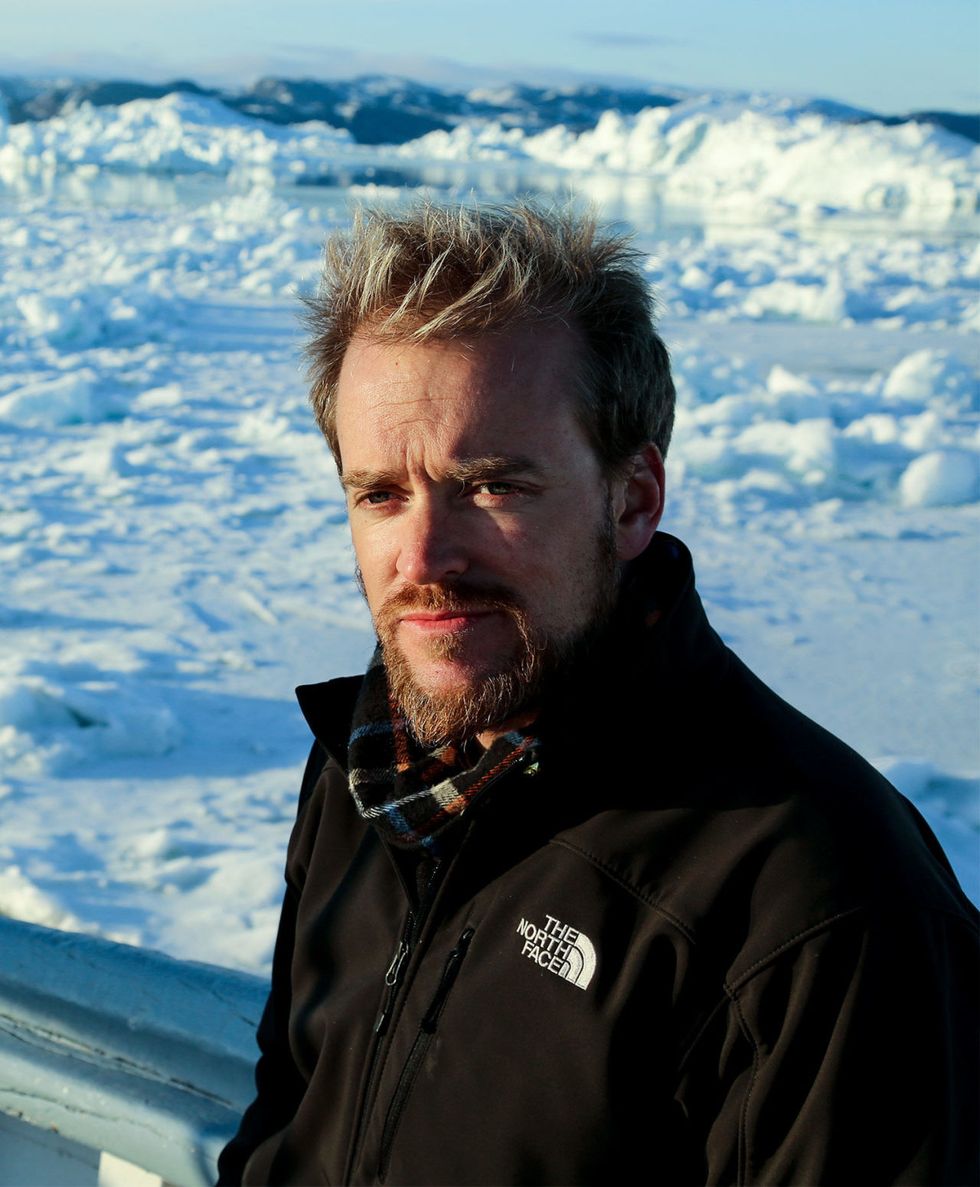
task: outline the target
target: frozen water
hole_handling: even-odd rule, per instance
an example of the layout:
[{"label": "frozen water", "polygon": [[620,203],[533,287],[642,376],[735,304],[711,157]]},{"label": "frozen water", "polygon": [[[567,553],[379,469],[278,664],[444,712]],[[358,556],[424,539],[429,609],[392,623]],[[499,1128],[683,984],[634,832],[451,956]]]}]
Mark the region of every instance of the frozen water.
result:
[{"label": "frozen water", "polygon": [[890,214],[934,224],[977,212],[977,148],[964,138],[928,124],[848,123],[771,96],[692,96],[670,107],[653,107],[631,114],[608,110],[593,129],[576,133],[559,124],[540,132],[486,119],[465,119],[449,130],[436,130],[396,148],[358,145],[348,131],[317,123],[281,126],[247,118],[209,97],[172,93],[158,100],[140,99],[111,108],[87,105],[48,120],[0,126],[0,179],[15,187],[65,168],[90,174],[101,170],[200,173],[268,181],[313,180],[338,168],[385,160],[521,163],[532,162],[583,175],[633,175],[655,180],[659,198],[669,204],[701,207],[760,220],[799,215],[818,220],[841,214]]},{"label": "frozen water", "polygon": [[[354,579],[341,489],[306,406],[297,295],[314,285],[324,233],[347,219],[346,191],[287,184],[359,156],[424,170],[433,156],[500,163],[466,175],[482,200],[525,187],[515,161],[543,161],[608,214],[636,227],[660,301],[680,394],[665,525],[690,543],[714,624],[769,684],[875,761],[930,819],[973,895],[980,894],[975,590],[977,578],[977,246],[952,224],[970,211],[976,169],[967,143],[936,129],[841,125],[770,101],[733,104],[707,98],[633,116],[613,113],[582,136],[468,124],[397,149],[366,149],[318,124],[274,129],[205,100],[174,96],[1,129],[0,413],[0,912],[259,970],[269,965],[281,890],[280,869],[308,741],[291,686],[361,669],[373,644]],[[681,228],[663,216],[666,199],[702,204]],[[373,201],[403,201],[403,187],[356,183]],[[447,174],[436,194],[457,193],[458,174]],[[892,212],[857,224],[842,212]],[[177,189],[165,174],[208,179]]]},{"label": "frozen water", "polygon": [[780,216],[792,209],[819,217],[841,211],[913,214],[939,220],[976,209],[975,149],[963,139],[945,131],[912,124],[889,129],[879,124],[852,125],[787,108],[780,99],[758,96],[738,100],[708,94],[667,107],[651,108],[632,115],[608,111],[593,130],[576,135],[559,126],[534,134],[496,124],[477,126],[467,123],[448,131],[435,131],[401,149],[402,153],[460,160],[528,158],[574,170],[638,173],[657,178],[665,202],[696,205]]},{"label": "frozen water", "polygon": [[901,498],[905,505],[927,507],[973,503],[980,493],[980,473],[976,454],[951,450],[937,450],[919,456],[912,461],[902,475],[899,486]]}]

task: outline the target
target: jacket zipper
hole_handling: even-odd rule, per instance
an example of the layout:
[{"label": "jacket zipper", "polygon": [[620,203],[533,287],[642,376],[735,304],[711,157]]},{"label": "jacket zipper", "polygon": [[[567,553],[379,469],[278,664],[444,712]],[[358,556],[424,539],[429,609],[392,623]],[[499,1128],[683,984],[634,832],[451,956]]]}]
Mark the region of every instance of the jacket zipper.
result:
[{"label": "jacket zipper", "polygon": [[399,990],[415,946],[444,876],[444,867],[438,865],[424,897],[416,911],[408,909],[399,941],[384,977],[385,988],[380,1009],[374,1024],[364,1097],[355,1123],[344,1180],[348,1184],[351,1180],[366,1122],[372,1111],[383,1064],[380,1058],[383,1042],[391,1021]]},{"label": "jacket zipper", "polygon": [[360,1142],[362,1131],[376,1091],[376,1082],[379,1072],[379,1055],[383,1038],[388,1029],[396,996],[412,949],[413,936],[418,920],[411,908],[407,913],[398,944],[384,976],[385,988],[380,1009],[374,1024],[363,1103],[356,1120],[344,1182],[350,1183],[355,1157]]},{"label": "jacket zipper", "polygon": [[[386,990],[374,1028],[369,1056],[366,1089],[355,1121],[343,1182],[350,1183],[356,1163],[366,1122],[373,1109],[383,1063],[379,1058],[397,999],[399,988],[425,924],[451,867],[455,865],[467,840],[464,836],[451,862],[440,863],[436,870],[417,912],[408,911],[400,940],[385,975]],[[536,759],[534,751],[530,750],[513,766],[490,780],[484,790],[507,774],[518,771]]]},{"label": "jacket zipper", "polygon": [[468,927],[462,934],[456,946],[449,954],[434,996],[421,1021],[419,1030],[399,1078],[386,1115],[382,1138],[378,1178],[383,1181],[387,1172],[392,1148],[399,1124],[419,1070],[423,1063],[449,993],[455,981],[475,930]]}]

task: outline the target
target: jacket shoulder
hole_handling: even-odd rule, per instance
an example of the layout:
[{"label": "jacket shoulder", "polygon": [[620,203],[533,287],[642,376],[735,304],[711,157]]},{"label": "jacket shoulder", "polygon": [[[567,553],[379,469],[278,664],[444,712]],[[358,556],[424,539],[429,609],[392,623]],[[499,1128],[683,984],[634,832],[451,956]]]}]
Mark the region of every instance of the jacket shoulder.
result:
[{"label": "jacket shoulder", "polygon": [[948,915],[975,930],[977,913],[960,888],[938,842],[914,806],[848,746],[783,701],[731,655],[724,677],[706,698],[673,715],[668,736],[654,728],[658,706],[650,704],[651,727],[625,757],[605,766],[601,809],[555,837],[668,918],[732,980],[793,943],[855,913],[875,916],[913,911]]}]

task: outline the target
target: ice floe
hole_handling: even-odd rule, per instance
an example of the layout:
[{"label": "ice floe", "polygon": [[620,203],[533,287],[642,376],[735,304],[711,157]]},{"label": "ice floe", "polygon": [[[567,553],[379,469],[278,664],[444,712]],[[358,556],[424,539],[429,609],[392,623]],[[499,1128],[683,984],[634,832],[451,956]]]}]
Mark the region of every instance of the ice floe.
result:
[{"label": "ice floe", "polygon": [[[306,405],[298,295],[315,285],[324,233],[349,218],[344,198],[290,184],[352,159],[424,168],[432,159],[503,164],[477,176],[479,199],[522,184],[521,161],[584,178],[610,217],[627,210],[645,251],[675,369],[680,407],[668,464],[667,526],[692,544],[704,598],[716,627],[771,685],[864,752],[925,812],[974,896],[979,894],[974,600],[978,517],[977,287],[980,257],[974,238],[944,226],[974,209],[975,151],[966,140],[929,126],[852,125],[778,101],[696,98],[638,113],[612,113],[582,133],[467,121],[398,148],[368,148],[321,124],[277,127],[230,112],[209,97],[171,96],[0,127],[0,244],[0,573],[0,912],[262,970],[270,960],[281,884],[280,869],[308,735],[291,699],[292,686],[362,669],[373,640],[354,577],[342,493]],[[631,189],[639,173],[660,182],[664,200],[701,206],[683,230],[670,226],[650,189]],[[153,189],[163,174],[210,177],[203,190]],[[372,201],[401,202],[398,186],[371,182]],[[853,226],[845,214],[882,216]],[[35,184],[57,174],[68,188]]]}]

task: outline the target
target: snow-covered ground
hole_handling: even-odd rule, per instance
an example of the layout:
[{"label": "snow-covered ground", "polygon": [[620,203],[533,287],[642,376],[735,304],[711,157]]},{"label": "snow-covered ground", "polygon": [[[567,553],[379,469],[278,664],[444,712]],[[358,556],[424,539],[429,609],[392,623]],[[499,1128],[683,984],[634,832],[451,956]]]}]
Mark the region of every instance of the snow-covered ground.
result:
[{"label": "snow-covered ground", "polygon": [[[363,152],[348,136],[311,124],[279,130],[229,113],[209,100],[167,97],[0,130],[0,609],[0,912],[255,970],[268,968],[280,898],[281,865],[308,739],[291,687],[360,669],[372,645],[368,617],[355,587],[340,488],[305,403],[297,293],[313,285],[324,233],[347,218],[345,194],[285,184]],[[937,129],[852,127],[771,103],[732,108],[699,101],[629,117],[613,113],[581,137],[462,126],[392,150],[371,149],[371,161],[400,168],[455,154],[481,198],[498,197],[532,158],[597,200],[606,214],[632,222],[648,257],[676,367],[681,405],[668,468],[668,528],[690,543],[713,622],[767,682],[872,759],[929,817],[972,895],[980,897],[977,698],[978,442],[976,341],[980,252],[970,230],[977,180],[969,143]],[[679,230],[663,212],[677,201],[700,206]],[[209,186],[173,189],[173,175],[204,173]],[[396,189],[361,185],[355,195],[398,201]]]}]

